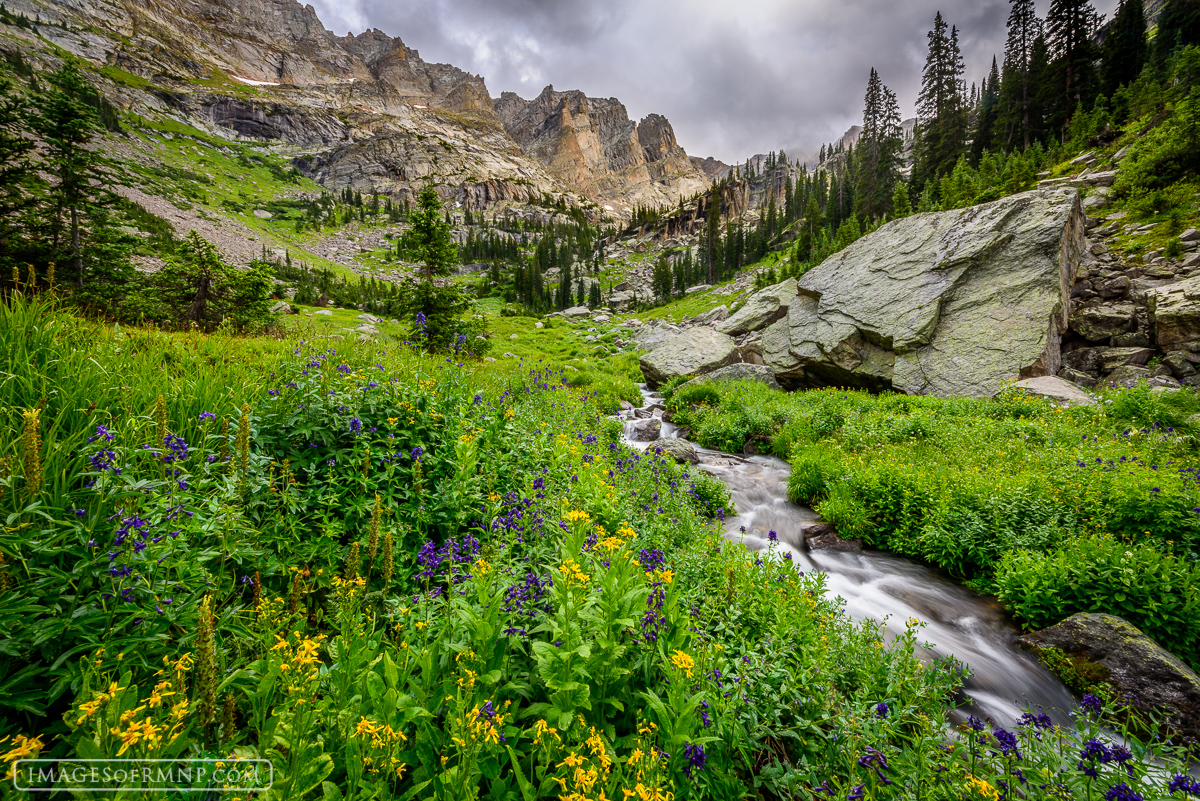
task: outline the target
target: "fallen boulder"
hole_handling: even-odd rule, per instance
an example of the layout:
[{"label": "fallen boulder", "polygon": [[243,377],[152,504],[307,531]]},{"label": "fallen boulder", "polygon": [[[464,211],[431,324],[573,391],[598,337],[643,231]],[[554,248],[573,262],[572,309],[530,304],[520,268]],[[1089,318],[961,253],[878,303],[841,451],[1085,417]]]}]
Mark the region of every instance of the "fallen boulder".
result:
[{"label": "fallen boulder", "polygon": [[1200,677],[1179,659],[1164,649],[1139,629],[1122,618],[1108,614],[1080,613],[1048,628],[1019,638],[1018,643],[1033,648],[1054,648],[1069,654],[1083,657],[1106,668],[1110,673],[1109,681],[1119,693],[1132,695],[1142,705],[1163,710],[1172,717],[1171,724],[1182,732],[1193,737],[1200,737]]},{"label": "fallen boulder", "polygon": [[765,384],[773,389],[781,389],[772,371],[767,366],[744,363],[735,363],[698,377],[682,384],[677,388],[676,392],[684,388],[706,382],[723,382],[741,380],[753,380]]},{"label": "fallen boulder", "polygon": [[1063,188],[1023,193],[968,209],[915,215],[890,222],[806,273],[797,282],[798,294],[785,317],[767,328],[763,338],[764,361],[786,387],[852,386],[895,390],[911,394],[992,396],[1005,381],[1056,374],[1060,368],[1060,336],[1067,328],[1070,290],[1078,273],[1085,244],[1085,220],[1075,189]]},{"label": "fallen boulder", "polygon": [[650,387],[655,388],[674,377],[706,374],[737,361],[737,348],[733,338],[706,327],[697,327],[678,334],[667,340],[651,352],[642,356],[640,360],[641,369]]},{"label": "fallen boulder", "polygon": [[1147,291],[1146,295],[1150,322],[1155,331],[1159,347],[1165,351],[1181,350],[1186,343],[1200,340],[1200,277],[1193,277],[1172,284]]},{"label": "fallen boulder", "polygon": [[785,281],[754,293],[738,311],[716,327],[718,331],[736,337],[762,329],[787,315],[790,305],[797,295],[797,282],[795,278],[790,278]]},{"label": "fallen boulder", "polygon": [[729,315],[729,308],[725,305],[721,305],[697,317],[695,322],[699,325],[710,325],[715,323],[719,323],[727,319]]},{"label": "fallen boulder", "polygon": [[1012,387],[1012,391],[1022,392],[1047,399],[1063,406],[1079,406],[1094,405],[1095,401],[1083,388],[1063,378],[1051,376],[1041,376],[1016,382]]}]

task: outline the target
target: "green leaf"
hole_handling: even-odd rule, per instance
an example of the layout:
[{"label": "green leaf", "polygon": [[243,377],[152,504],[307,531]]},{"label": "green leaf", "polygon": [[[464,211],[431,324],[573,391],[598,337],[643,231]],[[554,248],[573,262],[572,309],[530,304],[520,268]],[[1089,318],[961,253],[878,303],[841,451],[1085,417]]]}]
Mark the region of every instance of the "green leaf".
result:
[{"label": "green leaf", "polygon": [[527,801],[534,801],[535,796],[534,789],[526,779],[523,773],[517,756],[514,752],[511,746],[505,746],[510,757],[514,775],[523,797]]}]

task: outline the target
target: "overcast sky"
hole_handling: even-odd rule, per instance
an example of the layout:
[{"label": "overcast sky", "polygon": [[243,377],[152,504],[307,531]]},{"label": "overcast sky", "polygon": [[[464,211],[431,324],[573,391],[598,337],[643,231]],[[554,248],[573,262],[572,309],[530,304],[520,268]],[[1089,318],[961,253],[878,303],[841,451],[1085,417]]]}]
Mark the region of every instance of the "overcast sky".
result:
[{"label": "overcast sky", "polygon": [[[448,63],[484,76],[494,97],[507,90],[532,99],[549,83],[559,90],[579,89],[591,96],[620,98],[635,121],[652,112],[667,116],[687,153],[733,163],[757,153],[780,149],[806,157],[860,121],[869,68],[876,67],[886,85],[898,93],[903,115],[912,116],[932,18],[940,8],[948,24],[958,26],[970,83],[985,78],[994,53],[1001,59],[1009,0],[668,0],[311,0],[327,28],[340,35],[376,27],[419,50],[424,61]],[[1111,17],[1118,0],[1093,0],[1098,11]],[[1038,0],[1043,16],[1050,0]]]}]

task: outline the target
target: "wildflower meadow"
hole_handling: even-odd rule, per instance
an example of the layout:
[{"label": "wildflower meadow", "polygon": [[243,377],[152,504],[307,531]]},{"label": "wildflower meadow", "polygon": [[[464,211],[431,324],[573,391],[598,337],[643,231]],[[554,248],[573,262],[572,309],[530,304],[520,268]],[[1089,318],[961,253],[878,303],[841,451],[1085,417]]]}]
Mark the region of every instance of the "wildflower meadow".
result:
[{"label": "wildflower meadow", "polygon": [[275,783],[253,796],[274,799],[741,799],[1183,798],[1200,792],[1184,768],[1186,753],[1163,741],[1112,736],[1119,705],[1090,695],[1069,725],[1032,709],[1017,727],[947,723],[969,665],[926,658],[918,620],[889,642],[878,623],[851,621],[818,573],[803,573],[772,549],[756,555],[719,533],[730,498],[718,481],[655,450],[629,450],[611,413],[632,384],[619,374],[585,387],[549,364],[486,365],[466,354],[431,354],[410,346],[312,341],[303,335],[256,339],[117,328],[78,319],[48,300],[17,297],[0,309],[0,335],[8,365],[0,383],[0,505],[4,514],[0,584],[0,755],[9,771],[20,758],[269,760]]}]

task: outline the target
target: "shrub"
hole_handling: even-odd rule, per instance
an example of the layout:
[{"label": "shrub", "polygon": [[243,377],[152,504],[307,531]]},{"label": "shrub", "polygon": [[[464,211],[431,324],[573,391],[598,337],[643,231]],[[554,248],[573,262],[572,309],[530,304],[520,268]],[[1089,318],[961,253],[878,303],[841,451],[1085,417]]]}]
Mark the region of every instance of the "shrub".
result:
[{"label": "shrub", "polygon": [[713,382],[700,382],[673,392],[670,405],[673,411],[695,405],[702,405],[715,406],[720,400],[721,396],[719,391]]},{"label": "shrub", "polygon": [[1169,650],[1196,666],[1200,666],[1200,581],[1200,565],[1149,544],[1124,542],[1111,537],[1091,537],[1065,543],[1046,553],[1019,550],[1006,554],[999,564],[995,579],[997,594],[1021,621],[1032,628],[1044,628],[1079,612],[1105,612],[1121,616]]}]

